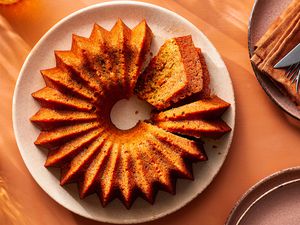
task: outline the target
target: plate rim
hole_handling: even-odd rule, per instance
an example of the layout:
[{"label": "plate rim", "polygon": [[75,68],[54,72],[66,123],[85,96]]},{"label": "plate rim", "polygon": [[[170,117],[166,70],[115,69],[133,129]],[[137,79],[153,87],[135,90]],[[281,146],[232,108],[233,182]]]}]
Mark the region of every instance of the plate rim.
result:
[{"label": "plate rim", "polygon": [[[164,7],[149,3],[144,2],[130,1],[113,1],[109,2],[104,2],[91,5],[80,9],[66,16],[53,25],[39,40],[31,50],[27,56],[23,64],[18,77],[17,81],[15,85],[13,97],[12,112],[13,128],[15,137],[19,151],[22,157],[22,159],[26,167],[33,179],[44,192],[60,205],[72,212],[89,219],[97,221],[118,224],[132,224],[146,222],[155,220],[163,217],[173,213],[184,207],[192,201],[204,191],[212,182],[219,173],[225,162],[232,143],[235,128],[236,112],[236,105],[233,85],[231,77],[227,68],[220,54],[212,43],[202,31],[197,28],[194,24],[182,16]],[[21,77],[24,72],[26,66],[31,57],[34,53],[39,47],[49,34],[62,24],[72,18],[77,16],[77,15],[94,8],[109,6],[113,5],[127,5],[140,6],[152,8],[159,10],[165,13],[170,14],[187,23],[202,34],[203,38],[210,43],[212,48],[222,64],[222,69],[225,69],[225,72],[229,79],[230,88],[232,91],[232,100],[231,104],[232,116],[232,130],[228,138],[228,148],[224,156],[224,160],[216,171],[216,173],[208,179],[208,183],[204,189],[193,196],[186,202],[175,207],[171,210],[162,212],[156,215],[145,218],[139,219],[123,219],[122,221],[113,219],[104,219],[100,220],[88,214],[82,214],[80,211],[72,209],[68,206],[64,205],[45,190],[43,186],[40,182],[31,172],[23,155],[24,153],[22,145],[18,135],[20,135],[17,128],[16,99],[18,88],[20,85]]]},{"label": "plate rim", "polygon": [[[239,208],[243,206],[243,202],[246,201],[245,205],[248,205],[247,198],[263,185],[273,181],[274,180],[282,176],[291,174],[292,173],[300,172],[300,166],[294,166],[296,167],[291,167],[279,170],[261,179],[256,183],[249,188],[245,193],[243,193],[239,199],[234,205],[228,216],[224,225],[237,225],[235,224],[237,223],[233,224],[232,222],[235,218],[235,214],[238,213]],[[281,182],[271,188],[267,188],[267,190],[262,194],[270,194],[270,193],[290,184],[296,182],[300,182],[300,176],[299,178]],[[242,218],[247,212],[256,202],[254,201],[249,203],[249,208],[248,206],[244,212],[243,210],[241,216],[236,218],[238,219]],[[259,196],[258,198],[255,199],[259,199]]]},{"label": "plate rim", "polygon": [[[257,80],[264,91],[267,95],[272,101],[276,105],[285,113],[298,121],[300,121],[300,113],[296,114],[292,112],[288,109],[275,97],[273,95],[266,87],[268,85],[264,85],[264,82],[263,82],[261,77],[264,76],[256,67],[252,62],[250,59],[251,59],[254,50],[252,45],[251,44],[251,33],[253,29],[252,22],[253,17],[254,19],[256,9],[258,4],[259,0],[255,0],[249,17],[248,24],[248,41],[247,39],[248,47],[248,51],[250,63],[253,71]],[[279,89],[276,85],[272,79],[267,76],[263,77],[270,82],[270,84],[274,86],[275,88]],[[285,97],[290,101],[291,101],[287,96]],[[296,103],[291,102],[294,104]]]}]

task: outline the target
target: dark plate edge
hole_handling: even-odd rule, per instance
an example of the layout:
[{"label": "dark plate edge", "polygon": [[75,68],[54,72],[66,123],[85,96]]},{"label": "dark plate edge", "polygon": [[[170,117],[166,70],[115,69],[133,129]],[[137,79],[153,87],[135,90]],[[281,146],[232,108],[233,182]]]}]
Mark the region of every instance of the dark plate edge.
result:
[{"label": "dark plate edge", "polygon": [[[273,180],[277,177],[283,176],[287,176],[292,173],[299,172],[300,170],[300,166],[295,166],[297,167],[293,167],[280,170],[277,172],[273,173],[270,175],[260,180],[255,184],[248,189],[239,199],[234,205],[233,209],[230,212],[228,216],[224,225],[235,225],[237,224],[232,224],[232,220],[236,219],[235,218],[235,213],[238,212],[239,208],[246,199],[246,202],[248,197],[251,198],[251,194],[256,190],[260,188],[262,184],[267,184]],[[275,186],[273,191],[277,190],[277,189],[283,187],[281,186],[289,184],[285,181],[280,185]]]},{"label": "dark plate edge", "polygon": [[[250,60],[250,62],[256,78],[261,86],[265,92],[274,103],[286,113],[293,118],[299,121],[300,121],[300,116],[291,112],[282,105],[266,88],[265,84],[264,86],[263,84],[261,76],[262,74]],[[252,8],[250,16],[248,22],[248,47],[249,59],[251,59],[254,50],[251,46],[251,41],[250,36],[251,38],[252,23],[252,19],[259,0],[255,0],[254,4]],[[270,81],[274,86],[280,90],[280,86],[279,88],[269,77],[265,76],[266,80]]]}]

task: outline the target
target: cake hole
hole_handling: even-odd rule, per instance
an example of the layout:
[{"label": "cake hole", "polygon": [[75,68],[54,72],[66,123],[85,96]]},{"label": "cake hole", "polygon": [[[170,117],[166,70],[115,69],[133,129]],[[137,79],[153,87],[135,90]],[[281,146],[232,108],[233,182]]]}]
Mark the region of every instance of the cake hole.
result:
[{"label": "cake hole", "polygon": [[132,96],[131,98],[127,99],[122,99],[115,103],[115,104],[112,109],[110,114],[111,120],[114,125],[121,130],[127,130],[132,128],[140,121],[150,119],[150,115],[151,111],[153,108],[150,104],[145,101],[141,100],[136,96]]}]

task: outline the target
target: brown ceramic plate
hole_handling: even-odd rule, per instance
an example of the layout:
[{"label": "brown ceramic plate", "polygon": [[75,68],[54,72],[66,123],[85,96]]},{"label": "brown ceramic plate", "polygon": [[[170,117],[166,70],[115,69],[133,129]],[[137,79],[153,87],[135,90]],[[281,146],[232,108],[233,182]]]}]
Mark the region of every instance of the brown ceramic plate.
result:
[{"label": "brown ceramic plate", "polygon": [[256,225],[260,224],[265,225],[300,225],[300,167],[296,167],[288,169],[276,173],[264,179],[251,188],[237,203],[229,216],[225,225]]},{"label": "brown ceramic plate", "polygon": [[[260,38],[265,32],[273,21],[277,18],[283,10],[292,0],[256,0],[253,7],[251,15],[249,20],[248,37],[248,46],[250,57],[252,56],[253,52],[254,45]],[[284,91],[273,81],[267,76],[263,74],[259,71],[252,65],[255,74],[257,79],[264,90],[273,101],[283,110],[288,114],[298,120],[300,120],[300,111],[292,101],[283,93]]]}]

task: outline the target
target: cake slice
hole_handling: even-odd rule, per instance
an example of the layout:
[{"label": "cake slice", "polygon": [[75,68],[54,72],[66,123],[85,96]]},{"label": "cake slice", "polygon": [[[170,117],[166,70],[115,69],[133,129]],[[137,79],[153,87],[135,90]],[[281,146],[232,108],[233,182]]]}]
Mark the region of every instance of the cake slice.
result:
[{"label": "cake slice", "polygon": [[83,122],[94,121],[98,118],[96,113],[91,112],[87,112],[59,110],[52,109],[46,108],[40,108],[40,110],[34,115],[30,118],[30,120],[43,130],[49,130],[54,128],[55,127],[78,122]]},{"label": "cake slice", "polygon": [[[210,98],[211,94],[210,83],[210,76],[205,59],[204,55],[203,55],[201,50],[200,48],[196,48],[200,61],[202,72],[203,83],[203,87],[201,91],[198,95],[201,99],[205,99]],[[197,96],[197,93],[196,94]]]},{"label": "cake slice", "polygon": [[198,53],[192,41],[191,36],[185,36],[183,37],[173,38],[166,41],[164,45],[161,47],[158,53],[150,62],[138,81],[136,89],[137,95],[151,104],[158,109],[164,109],[184,98],[193,94],[201,91],[203,86],[202,70]]},{"label": "cake slice", "polygon": [[174,121],[190,119],[211,118],[215,118],[219,117],[229,108],[230,104],[220,98],[216,96],[212,96],[211,98],[207,99],[200,100],[184,105],[161,112],[152,114],[152,120],[155,121],[170,121],[170,120]]},{"label": "cake slice", "polygon": [[203,99],[208,99],[212,97],[210,85],[210,76],[206,62],[205,58],[200,48],[196,48],[200,61],[201,68],[202,72],[203,86],[201,91],[193,94],[192,95],[180,100],[176,103],[172,105],[173,108]]},{"label": "cake slice", "polygon": [[164,121],[155,123],[156,125],[165,130],[174,133],[193,137],[197,138],[204,137],[218,138],[220,137],[231,130],[231,129],[224,121],[220,119],[212,120],[202,120],[196,119],[195,120],[191,120],[169,121]]},{"label": "cake slice", "polygon": [[68,109],[82,111],[89,111],[93,110],[93,105],[90,103],[86,101],[76,98],[71,95],[64,94],[55,89],[48,87],[46,87],[42,89],[33,93],[32,94],[33,98],[37,100],[41,105],[41,106],[51,108],[60,109],[64,109],[64,110]]}]

